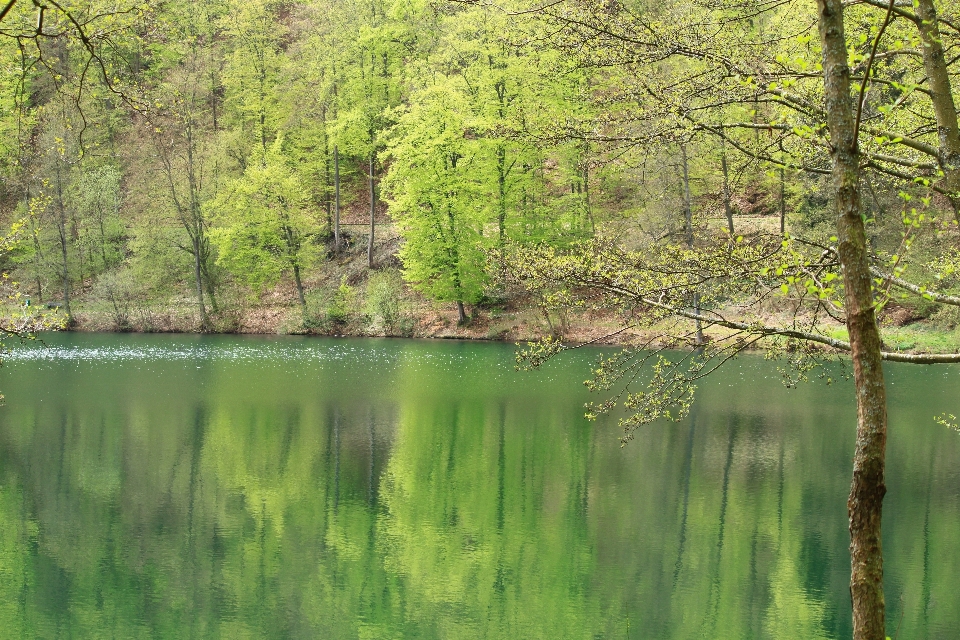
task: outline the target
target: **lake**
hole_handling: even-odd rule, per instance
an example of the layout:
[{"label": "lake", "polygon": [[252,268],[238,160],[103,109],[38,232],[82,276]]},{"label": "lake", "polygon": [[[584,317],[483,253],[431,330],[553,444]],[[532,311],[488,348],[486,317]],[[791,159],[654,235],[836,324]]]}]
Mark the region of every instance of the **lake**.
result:
[{"label": "lake", "polygon": [[[570,352],[536,373],[516,373],[511,345],[405,340],[65,334],[46,336],[47,347],[17,347],[0,372],[6,404],[0,411],[0,628],[2,637],[339,638],[847,638],[851,635],[846,512],[856,421],[852,382],[812,382],[788,391],[774,365],[753,353],[732,362],[702,384],[690,419],[646,427],[623,449],[615,420],[586,422],[582,405],[593,398],[582,385],[599,350]],[[889,366],[890,426],[884,532],[889,635],[901,638],[955,638],[960,619],[960,434],[933,422],[937,413],[959,413],[960,367]]]}]

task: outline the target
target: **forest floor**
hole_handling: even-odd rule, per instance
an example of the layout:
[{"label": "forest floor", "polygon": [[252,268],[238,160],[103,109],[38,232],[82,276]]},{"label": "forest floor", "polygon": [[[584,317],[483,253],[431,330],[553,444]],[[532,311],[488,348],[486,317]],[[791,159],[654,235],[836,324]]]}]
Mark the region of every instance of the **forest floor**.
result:
[{"label": "forest floor", "polygon": [[[627,318],[615,311],[572,310],[563,314],[546,310],[530,296],[516,292],[468,309],[469,321],[458,324],[456,304],[432,302],[402,282],[399,273],[401,264],[397,254],[401,242],[391,227],[385,225],[375,246],[374,269],[367,269],[366,236],[361,236],[338,256],[333,256],[306,276],[307,307],[300,306],[293,283],[287,279],[257,296],[221,294],[218,312],[212,314],[213,332],[274,335],[281,334],[491,340],[510,342],[530,342],[549,335],[561,335],[566,342],[623,345],[649,341],[662,327],[624,330]],[[91,291],[80,292],[74,303],[75,331],[195,332],[201,328],[195,299],[186,292],[163,300],[119,300],[115,303],[95,298]],[[881,317],[887,349],[924,352],[960,352],[960,318],[942,315],[926,317],[915,308],[891,304]],[[386,323],[371,307],[371,282],[377,278],[382,283],[378,300],[394,309],[394,319]],[[760,317],[767,325],[789,321],[789,312],[772,304],[761,310]],[[824,324],[821,329],[833,337],[846,339],[846,328],[838,324]],[[341,313],[330,313],[337,304],[337,291],[346,292],[339,301]],[[707,331],[707,337],[720,337],[724,331],[714,328]]]}]

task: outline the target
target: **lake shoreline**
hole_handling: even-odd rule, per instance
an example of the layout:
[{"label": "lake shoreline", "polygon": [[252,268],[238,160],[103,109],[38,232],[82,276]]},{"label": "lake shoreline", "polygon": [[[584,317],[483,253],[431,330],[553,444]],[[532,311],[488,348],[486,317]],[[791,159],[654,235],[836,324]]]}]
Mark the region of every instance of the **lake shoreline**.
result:
[{"label": "lake shoreline", "polygon": [[[75,324],[69,332],[88,333],[277,336],[296,336],[350,338],[388,338],[510,343],[515,344],[534,342],[549,336],[560,337],[564,343],[576,346],[590,345],[622,348],[644,342],[653,347],[664,346],[665,341],[656,339],[661,332],[655,327],[645,329],[627,328],[617,314],[582,310],[567,312],[560,317],[528,305],[512,305],[505,308],[475,308],[467,323],[458,324],[455,310],[425,303],[408,316],[406,326],[391,328],[381,327],[360,315],[345,322],[331,322],[318,326],[305,326],[300,308],[295,306],[255,307],[235,316],[228,323],[215,323],[212,330],[200,331],[198,319],[171,308],[153,318],[159,322],[119,327],[106,316],[82,310],[75,315]],[[895,310],[882,322],[887,349],[922,353],[943,352],[960,352],[960,329],[947,329],[925,320],[913,320],[899,325]],[[828,335],[845,340],[845,328],[839,325],[827,328]],[[767,315],[770,325],[782,320],[774,311]],[[707,331],[707,338],[717,338],[722,334],[716,329]],[[763,345],[752,346],[750,350],[763,350]]]}]

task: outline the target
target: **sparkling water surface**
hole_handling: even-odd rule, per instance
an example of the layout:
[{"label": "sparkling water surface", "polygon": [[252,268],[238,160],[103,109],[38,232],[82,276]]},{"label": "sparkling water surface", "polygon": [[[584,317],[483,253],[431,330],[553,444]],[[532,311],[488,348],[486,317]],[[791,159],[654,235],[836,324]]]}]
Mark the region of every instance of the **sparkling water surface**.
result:
[{"label": "sparkling water surface", "polygon": [[[751,354],[727,365],[701,385],[692,416],[682,422],[651,425],[621,449],[616,420],[586,422],[582,405],[593,398],[581,385],[600,350],[571,351],[537,373],[516,373],[511,345],[432,341],[279,337],[53,334],[36,343],[13,347],[0,372],[0,524],[0,637],[357,638],[840,638],[850,637],[846,508],[856,415],[850,381],[811,383],[785,390],[775,364]],[[933,422],[938,413],[960,414],[960,367],[888,366],[891,419],[884,524],[889,636],[955,639],[960,619],[960,434]]]}]

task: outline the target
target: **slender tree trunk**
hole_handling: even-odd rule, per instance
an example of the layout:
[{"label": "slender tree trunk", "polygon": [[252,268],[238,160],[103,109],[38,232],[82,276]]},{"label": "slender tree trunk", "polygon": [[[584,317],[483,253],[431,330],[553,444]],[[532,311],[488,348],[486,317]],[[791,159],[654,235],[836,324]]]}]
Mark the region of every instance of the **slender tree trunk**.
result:
[{"label": "slender tree trunk", "polygon": [[204,291],[202,274],[201,255],[201,250],[198,240],[195,236],[192,241],[194,260],[194,272],[197,297],[201,323],[201,331],[206,332],[209,328],[209,321],[204,300]]},{"label": "slender tree trunk", "polygon": [[858,134],[856,130],[850,90],[850,75],[844,29],[842,0],[818,0],[819,30],[823,53],[827,123],[829,127],[837,219],[838,250],[845,287],[845,309],[851,347],[858,407],[858,423],[853,475],[848,505],[849,524],[851,540],[851,595],[853,615],[853,636],[855,640],[882,640],[886,639],[881,537],[882,502],[885,492],[885,453],[887,418],[884,376],[882,368],[880,335],[876,321],[865,230],[860,208]]},{"label": "slender tree trunk", "polygon": [[105,270],[109,267],[106,252],[106,246],[107,242],[106,240],[104,222],[102,213],[98,218],[99,228],[101,236],[101,244],[100,246],[103,263],[103,267]]},{"label": "slender tree trunk", "polygon": [[61,247],[62,273],[63,306],[66,316],[66,324],[69,329],[73,324],[73,319],[70,298],[70,285],[68,255],[67,220],[66,210],[64,201],[61,168],[58,160],[56,172],[58,216],[58,233]]},{"label": "slender tree trunk", "polygon": [[321,111],[321,125],[323,129],[324,178],[324,205],[328,232],[332,226],[332,202],[330,190],[331,184],[331,163],[328,128],[326,118],[326,108],[325,105]]},{"label": "slender tree trunk", "polygon": [[334,191],[335,195],[334,204],[334,236],[335,252],[339,255],[340,247],[340,183],[338,146],[334,145]]},{"label": "slender tree trunk", "polygon": [[375,166],[375,151],[371,151],[369,158],[369,184],[370,206],[370,222],[368,244],[368,268],[372,268],[374,260],[375,221],[376,209]]},{"label": "slender tree trunk", "polygon": [[214,278],[210,272],[210,264],[211,260],[208,242],[204,236],[203,243],[205,247],[202,251],[201,263],[203,280],[210,306],[212,314],[219,314],[219,307],[217,303]]},{"label": "slender tree trunk", "polygon": [[[590,197],[589,180],[589,163],[585,156],[583,172],[583,187],[584,203],[586,212],[590,226],[592,236],[596,236],[596,226],[592,210],[592,205]],[[589,145],[586,150],[589,151]]]},{"label": "slender tree trunk", "polygon": [[779,172],[780,182],[780,232],[782,236],[785,232],[785,217],[786,213],[785,190],[785,173],[783,168],[780,168]]},{"label": "slender tree trunk", "polygon": [[456,304],[457,304],[458,314],[458,324],[462,325],[466,323],[468,319],[465,309],[464,303],[459,299]]},{"label": "slender tree trunk", "polygon": [[[35,278],[38,302],[43,303],[43,298],[42,283],[40,274],[42,265],[44,258],[42,248],[35,225],[35,218],[31,215],[28,219],[30,222],[30,235],[33,241],[34,249],[34,260]],[[29,188],[24,191],[24,210],[30,211],[30,193]]]},{"label": "slender tree trunk", "polygon": [[212,121],[212,127],[214,132],[219,131],[218,108],[218,83],[215,69],[211,69],[210,76],[210,102]]},{"label": "slender tree trunk", "polygon": [[506,150],[505,145],[501,143],[497,147],[496,153],[497,161],[498,207],[498,223],[499,241],[501,250],[504,248],[506,240],[505,233],[505,223],[507,211],[506,200]]},{"label": "slender tree trunk", "polygon": [[300,304],[306,310],[306,304],[304,290],[302,283],[299,265],[294,263],[293,268],[294,278]]},{"label": "slender tree trunk", "polygon": [[950,77],[938,24],[938,17],[933,0],[916,0],[917,25],[923,43],[922,52],[925,72],[929,80],[927,85],[937,123],[939,143],[939,163],[944,172],[944,184],[950,192],[950,199],[954,207],[956,216],[960,221],[960,130],[958,130],[958,116],[953,97]]},{"label": "slender tree trunk", "polygon": [[[685,144],[680,146],[682,160],[684,195],[684,204],[685,226],[688,248],[693,249],[694,243],[694,238],[692,214],[692,201],[688,168],[688,162]],[[702,345],[706,342],[703,334],[701,321],[698,317],[695,321],[696,331],[696,345]],[[694,291],[692,302],[694,311],[698,316],[700,312],[699,303],[699,293]]]},{"label": "slender tree trunk", "polygon": [[721,141],[721,166],[723,177],[723,192],[724,208],[729,232],[731,236],[735,233],[729,181],[729,174],[725,146],[725,142]]},{"label": "slender tree trunk", "polygon": [[204,263],[206,251],[202,216],[199,198],[199,186],[197,181],[194,151],[194,134],[192,118],[188,117],[186,123],[186,155],[187,163],[186,170],[188,185],[189,208],[188,217],[184,224],[191,238],[194,260],[194,270],[201,324],[201,331],[208,332],[210,325],[204,298]]},{"label": "slender tree trunk", "polygon": [[302,282],[299,261],[299,251],[302,246],[293,229],[289,223],[289,217],[285,212],[283,216],[286,221],[283,226],[284,235],[287,246],[288,260],[291,265],[293,273],[299,301],[302,307],[306,310],[306,304],[304,290]]}]

